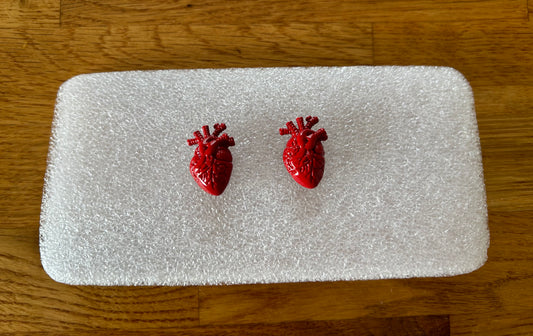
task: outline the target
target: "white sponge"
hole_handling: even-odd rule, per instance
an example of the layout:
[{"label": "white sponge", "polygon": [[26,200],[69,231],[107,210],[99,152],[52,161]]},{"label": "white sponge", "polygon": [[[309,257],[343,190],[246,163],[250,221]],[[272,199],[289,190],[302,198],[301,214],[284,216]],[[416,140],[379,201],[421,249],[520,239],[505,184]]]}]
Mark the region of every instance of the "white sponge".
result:
[{"label": "white sponge", "polygon": [[[307,68],[213,69],[98,73],[74,77],[61,86],[57,98],[41,214],[40,243],[42,263],[47,273],[57,281],[70,284],[118,285],[183,285],[256,283],[448,276],[473,271],[485,262],[489,240],[485,194],[478,133],[471,88],[460,73],[447,67],[313,67]],[[325,128],[330,139],[323,142],[326,162],[324,176],[317,189],[305,189],[294,181],[285,169],[281,156],[289,136],[280,136],[278,129],[297,117],[316,116],[321,120],[314,128]],[[232,148],[234,170],[227,188],[221,196],[211,196],[197,186],[188,169],[194,150],[186,142],[202,125],[227,124],[226,133],[236,140]]]}]

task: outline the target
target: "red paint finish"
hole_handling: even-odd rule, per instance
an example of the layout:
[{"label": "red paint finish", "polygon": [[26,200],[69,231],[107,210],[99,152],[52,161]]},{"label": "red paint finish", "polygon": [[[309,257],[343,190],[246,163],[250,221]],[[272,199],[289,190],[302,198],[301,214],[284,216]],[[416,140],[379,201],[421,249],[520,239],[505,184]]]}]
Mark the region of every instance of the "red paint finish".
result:
[{"label": "red paint finish", "polygon": [[211,135],[208,125],[202,126],[203,135],[198,131],[194,132],[195,139],[187,139],[188,146],[199,144],[190,163],[190,172],[196,182],[202,189],[210,194],[217,196],[223,193],[229,182],[232,170],[232,156],[228,147],[235,145],[234,139],[225,133],[220,136],[218,135],[226,129],[226,124],[214,124],[215,131]]},{"label": "red paint finish", "polygon": [[324,156],[324,150],[321,141],[325,141],[328,137],[326,131],[322,128],[316,131],[310,129],[319,122],[319,118],[309,116],[304,120],[308,121],[305,125],[302,116],[296,119],[298,127],[296,127],[292,121],[286,123],[287,128],[279,128],[280,135],[290,134],[291,136],[287,144],[283,154],[283,159],[285,166],[296,182],[307,188],[315,188],[319,183],[323,176],[325,163]]}]

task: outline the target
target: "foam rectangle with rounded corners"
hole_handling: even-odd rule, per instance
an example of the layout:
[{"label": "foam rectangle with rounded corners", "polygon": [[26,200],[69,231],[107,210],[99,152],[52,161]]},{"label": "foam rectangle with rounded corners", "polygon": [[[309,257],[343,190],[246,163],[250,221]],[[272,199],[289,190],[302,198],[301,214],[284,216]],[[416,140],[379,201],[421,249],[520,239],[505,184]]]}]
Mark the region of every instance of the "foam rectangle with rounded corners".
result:
[{"label": "foam rectangle with rounded corners", "polygon": [[[54,280],[69,284],[114,285],[181,285],[263,283],[447,276],[471,272],[485,263],[489,239],[484,183],[478,132],[471,88],[462,75],[449,67],[339,67],[210,69],[116,72],[81,75],[66,81],[58,91],[42,205],[40,235],[41,263]],[[304,189],[293,180],[283,165],[282,154],[289,136],[280,136],[279,129],[298,116],[319,116],[317,128],[324,127],[330,139],[323,142],[325,153],[325,177],[315,189]],[[185,142],[202,126],[226,122],[228,135],[234,137],[232,177],[222,196],[211,196],[199,188],[188,171],[194,149]]]}]

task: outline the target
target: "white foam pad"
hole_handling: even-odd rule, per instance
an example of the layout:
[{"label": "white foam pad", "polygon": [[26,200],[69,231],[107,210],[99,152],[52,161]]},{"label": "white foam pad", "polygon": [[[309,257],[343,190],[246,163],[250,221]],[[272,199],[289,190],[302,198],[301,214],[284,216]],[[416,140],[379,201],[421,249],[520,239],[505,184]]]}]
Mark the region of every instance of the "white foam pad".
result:
[{"label": "white foam pad", "polygon": [[[489,242],[486,204],[478,133],[471,89],[461,74],[450,68],[434,67],[316,67],[298,68],[144,71],[80,75],[63,84],[58,93],[42,206],[40,240],[42,264],[52,279],[69,284],[122,285],[184,285],[311,281],[446,276],[472,271],[484,263]],[[304,189],[289,176],[281,159],[288,136],[279,136],[278,129],[298,116],[318,116],[321,120],[314,128],[326,128],[329,138],[324,144],[326,165],[323,179],[317,189]],[[229,185],[221,196],[211,196],[198,187],[188,171],[194,148],[185,143],[200,126],[226,122],[228,135],[234,137],[236,145],[231,148],[234,167]]]}]

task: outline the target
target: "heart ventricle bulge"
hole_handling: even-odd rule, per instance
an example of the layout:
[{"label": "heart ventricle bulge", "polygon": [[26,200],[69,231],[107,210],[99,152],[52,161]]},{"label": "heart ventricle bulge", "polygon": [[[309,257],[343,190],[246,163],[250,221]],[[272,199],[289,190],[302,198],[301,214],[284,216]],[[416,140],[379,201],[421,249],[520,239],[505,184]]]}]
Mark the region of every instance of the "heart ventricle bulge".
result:
[{"label": "heart ventricle bulge", "polygon": [[306,149],[305,146],[298,146],[295,138],[289,140],[283,154],[283,160],[288,171],[292,176],[296,182],[305,187],[310,188],[316,187],[319,183],[323,176],[325,164],[323,144],[317,143],[313,149]]},{"label": "heart ventricle bulge", "polygon": [[214,195],[220,195],[226,188],[229,182],[233,166],[231,152],[226,148],[218,148],[214,155],[202,155],[198,149],[195,150],[195,154],[191,160],[190,169],[191,174],[201,188],[207,192]]}]

